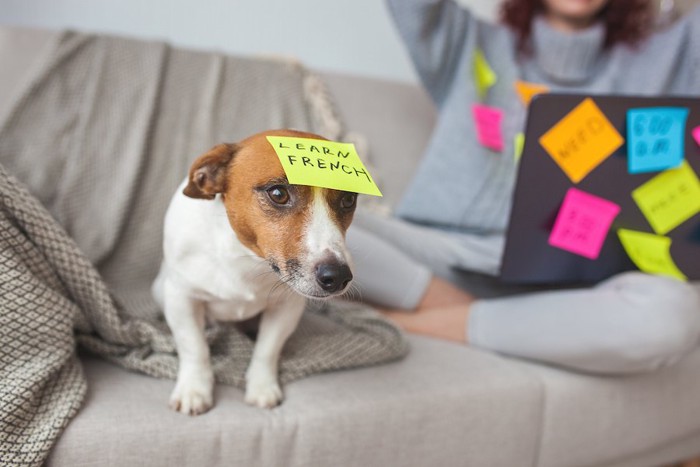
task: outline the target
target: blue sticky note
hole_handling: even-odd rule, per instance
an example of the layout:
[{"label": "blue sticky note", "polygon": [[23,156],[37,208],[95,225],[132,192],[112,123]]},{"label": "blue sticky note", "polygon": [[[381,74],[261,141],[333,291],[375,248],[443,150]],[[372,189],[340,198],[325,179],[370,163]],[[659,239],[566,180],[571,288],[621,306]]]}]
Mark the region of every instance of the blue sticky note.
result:
[{"label": "blue sticky note", "polygon": [[641,108],[629,109],[627,113],[627,131],[628,171],[633,174],[660,171],[680,166],[684,158],[685,132],[686,120],[689,112],[688,108],[674,107],[657,107],[655,108]]}]

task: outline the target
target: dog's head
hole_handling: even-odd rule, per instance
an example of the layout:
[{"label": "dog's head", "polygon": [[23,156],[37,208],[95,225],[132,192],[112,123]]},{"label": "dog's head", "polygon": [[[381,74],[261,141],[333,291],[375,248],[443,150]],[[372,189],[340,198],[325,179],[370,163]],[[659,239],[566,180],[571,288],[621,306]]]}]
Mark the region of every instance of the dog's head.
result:
[{"label": "dog's head", "polygon": [[236,144],[220,144],[196,159],[190,170],[188,183],[184,191],[185,196],[212,200],[219,194],[225,206],[229,222],[241,243],[265,260],[284,282],[301,294],[313,298],[324,298],[341,294],[347,289],[352,277],[350,258],[345,245],[345,233],[352,220],[356,204],[356,194],[330,189],[290,184],[277,155],[265,136],[288,136],[319,139],[325,139],[317,135],[287,130],[280,130],[256,134]]}]

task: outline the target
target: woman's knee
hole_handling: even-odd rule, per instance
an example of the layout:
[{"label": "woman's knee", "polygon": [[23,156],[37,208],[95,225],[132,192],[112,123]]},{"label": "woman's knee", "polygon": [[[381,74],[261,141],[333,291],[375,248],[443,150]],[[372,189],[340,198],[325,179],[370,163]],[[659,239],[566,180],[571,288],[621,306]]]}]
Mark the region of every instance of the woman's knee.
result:
[{"label": "woman's knee", "polygon": [[696,289],[688,284],[670,278],[651,276],[639,273],[626,273],[609,281],[608,287],[612,286],[620,296],[621,313],[625,315],[626,328],[622,337],[624,342],[621,346],[621,358],[626,359],[630,369],[637,371],[652,370],[675,362],[693,349],[698,343],[700,332],[700,295]]}]

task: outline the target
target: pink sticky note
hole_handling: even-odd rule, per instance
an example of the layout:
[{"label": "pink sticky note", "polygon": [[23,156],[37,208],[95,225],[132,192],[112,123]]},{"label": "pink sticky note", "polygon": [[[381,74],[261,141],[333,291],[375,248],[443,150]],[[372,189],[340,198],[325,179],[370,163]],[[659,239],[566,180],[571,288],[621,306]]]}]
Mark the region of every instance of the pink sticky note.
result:
[{"label": "pink sticky note", "polygon": [[598,258],[600,251],[610,229],[612,222],[620,211],[620,206],[610,201],[582,191],[575,188],[570,188],[565,197],[549,239],[549,244],[554,246],[590,259]]},{"label": "pink sticky note", "polygon": [[503,139],[501,129],[501,124],[503,115],[503,111],[499,108],[491,107],[479,104],[474,104],[472,108],[477,134],[477,138],[480,144],[488,148],[498,151],[502,151],[504,147]]},{"label": "pink sticky note", "polygon": [[692,135],[698,145],[700,145],[700,126],[696,126],[692,131]]}]

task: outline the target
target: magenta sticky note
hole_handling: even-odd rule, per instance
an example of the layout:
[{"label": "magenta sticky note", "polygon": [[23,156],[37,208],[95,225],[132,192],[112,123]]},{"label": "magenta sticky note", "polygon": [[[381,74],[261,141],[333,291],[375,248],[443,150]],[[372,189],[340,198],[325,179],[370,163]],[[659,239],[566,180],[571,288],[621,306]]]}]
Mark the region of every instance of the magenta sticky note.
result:
[{"label": "magenta sticky note", "polygon": [[496,151],[503,151],[504,146],[501,127],[503,116],[503,112],[500,108],[486,106],[479,104],[474,104],[472,108],[474,120],[476,128],[477,138],[480,144]]},{"label": "magenta sticky note", "polygon": [[692,135],[697,144],[700,145],[700,126],[696,126],[692,131]]},{"label": "magenta sticky note", "polygon": [[620,206],[610,201],[571,187],[566,194],[549,238],[549,244],[553,246],[590,259],[598,258],[600,251],[610,229],[611,224],[620,211]]}]

